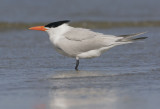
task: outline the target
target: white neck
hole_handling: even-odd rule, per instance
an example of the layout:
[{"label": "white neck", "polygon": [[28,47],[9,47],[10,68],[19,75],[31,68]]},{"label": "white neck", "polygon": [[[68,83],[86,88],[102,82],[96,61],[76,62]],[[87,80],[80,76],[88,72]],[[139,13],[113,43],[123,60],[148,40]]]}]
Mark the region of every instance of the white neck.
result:
[{"label": "white neck", "polygon": [[55,44],[57,41],[59,39],[63,37],[64,37],[63,34],[70,30],[72,27],[71,27],[66,24],[62,24],[64,25],[61,25],[55,28],[50,28],[50,29],[46,31],[49,35],[49,37],[51,41],[51,42]]}]

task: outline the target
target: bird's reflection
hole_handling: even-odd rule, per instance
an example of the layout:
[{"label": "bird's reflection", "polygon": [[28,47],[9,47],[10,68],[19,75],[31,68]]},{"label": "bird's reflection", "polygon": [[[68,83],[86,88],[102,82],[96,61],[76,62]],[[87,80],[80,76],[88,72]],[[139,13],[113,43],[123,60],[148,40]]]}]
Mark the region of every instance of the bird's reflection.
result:
[{"label": "bird's reflection", "polygon": [[102,77],[107,76],[104,71],[63,71],[58,71],[51,77],[50,77],[52,85],[58,87],[50,91],[49,96],[50,94],[50,109],[77,109],[82,107],[86,107],[94,109],[94,106],[102,105],[107,103],[108,105],[111,104],[116,101],[117,98],[116,98],[115,94],[116,92],[112,90],[108,90],[99,88],[93,88],[96,86],[91,86],[95,84],[91,84],[96,82],[93,80],[97,78],[95,77]]},{"label": "bird's reflection", "polygon": [[[130,94],[129,90],[128,90],[117,87],[123,83],[118,83],[121,81],[116,82],[114,76],[118,74],[107,73],[104,71],[78,71],[80,72],[72,71],[59,71],[53,75],[49,78],[50,84],[52,88],[49,92],[50,101],[49,102],[49,109],[121,109],[128,108],[132,109],[138,104],[140,104],[142,109],[144,109],[144,103],[137,96],[131,95]],[[121,75],[117,77],[121,78]]]},{"label": "bird's reflection", "polygon": [[90,109],[96,109],[100,106],[105,106],[110,107],[110,109],[112,109],[113,104],[117,101],[116,91],[112,90],[109,91],[105,90],[97,89],[85,88],[81,88],[79,89],[63,90],[58,90],[51,92],[50,93],[51,100],[50,101],[50,108],[53,109],[81,109],[79,108],[84,107]]}]

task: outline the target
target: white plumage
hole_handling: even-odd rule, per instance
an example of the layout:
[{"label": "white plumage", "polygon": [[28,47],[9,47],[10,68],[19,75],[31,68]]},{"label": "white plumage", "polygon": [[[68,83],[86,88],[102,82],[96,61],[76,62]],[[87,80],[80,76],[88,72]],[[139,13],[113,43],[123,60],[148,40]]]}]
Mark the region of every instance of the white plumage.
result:
[{"label": "white plumage", "polygon": [[[47,30],[48,34],[49,34],[49,38],[57,51],[62,54],[65,55],[72,57],[83,58],[90,58],[100,56],[101,52],[116,45],[120,43],[115,41],[124,38],[122,37],[118,37],[111,35],[106,35],[99,33],[94,32],[87,29],[78,28],[74,28],[67,25],[68,24],[64,24],[56,28],[52,28]],[[128,43],[127,41],[126,43]]]},{"label": "white plumage", "polygon": [[[42,31],[46,31],[49,35],[49,38],[52,43],[53,44],[55,49],[61,54],[71,57],[76,58],[76,65],[75,69],[78,70],[79,60],[79,58],[91,58],[100,56],[102,53],[115,46],[130,43],[131,43],[135,40],[144,39],[147,37],[133,38],[133,37],[144,33],[140,33],[128,35],[122,35],[118,37],[113,35],[107,35],[100,33],[94,32],[88,29],[79,28],[75,28],[70,26],[67,24],[65,23],[69,21],[60,21],[58,22],[57,22],[49,24],[42,29]],[[33,28],[29,28],[31,29],[35,28],[33,26]],[[38,30],[40,30],[40,29],[36,29]]]}]

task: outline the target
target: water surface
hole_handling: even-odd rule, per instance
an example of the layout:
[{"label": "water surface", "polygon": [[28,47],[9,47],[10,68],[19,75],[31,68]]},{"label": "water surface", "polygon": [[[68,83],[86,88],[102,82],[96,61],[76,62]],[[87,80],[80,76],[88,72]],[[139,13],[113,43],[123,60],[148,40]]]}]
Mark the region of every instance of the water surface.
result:
[{"label": "water surface", "polygon": [[116,47],[103,54],[101,57],[92,59],[84,59],[80,60],[79,72],[74,71],[75,59],[65,57],[60,55],[53,49],[46,33],[26,30],[12,30],[0,33],[0,103],[0,107],[4,109],[68,109],[106,109],[106,108],[113,109],[158,109],[160,99],[160,66],[160,49],[159,42],[160,44],[159,35],[160,35],[159,28],[115,28],[111,29],[96,29],[95,31],[113,35],[126,34],[147,31],[149,32],[144,35],[149,39],[131,44]]},{"label": "water surface", "polygon": [[[1,0],[0,5],[0,75],[0,108],[3,109],[159,109],[160,95],[160,30],[160,21],[159,0],[122,0],[118,1],[110,0],[43,0]],[[121,35],[148,31],[149,32],[143,35],[149,38],[148,39],[131,44],[119,46],[112,49],[105,53],[100,57],[92,59],[81,59],[79,68],[81,70],[77,72],[74,69],[75,63],[75,59],[65,57],[56,52],[49,41],[48,36],[45,32],[33,31],[28,30],[28,27],[36,25],[45,25],[48,23],[60,20],[65,20],[67,19],[73,21],[71,26],[90,28],[97,32],[101,32],[105,34]]]}]

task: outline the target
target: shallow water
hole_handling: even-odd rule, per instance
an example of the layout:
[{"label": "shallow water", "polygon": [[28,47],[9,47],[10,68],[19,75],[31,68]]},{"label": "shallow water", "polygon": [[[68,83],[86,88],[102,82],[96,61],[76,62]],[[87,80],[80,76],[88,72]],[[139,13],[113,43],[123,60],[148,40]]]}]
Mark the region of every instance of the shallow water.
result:
[{"label": "shallow water", "polygon": [[[159,109],[160,95],[160,30],[160,21],[159,0],[121,0],[119,1],[109,0],[31,0],[1,0],[0,7],[0,11],[1,15],[0,20],[0,109]],[[75,59],[65,57],[58,54],[53,48],[46,33],[37,31],[31,31],[26,28],[35,25],[39,25],[66,19],[73,21],[72,25],[91,28],[95,31],[107,34],[119,35],[149,31],[144,36],[148,37],[148,39],[130,44],[120,46],[113,48],[98,58],[90,59],[81,59],[78,73],[74,69],[75,63]]]},{"label": "shallow water", "polygon": [[160,41],[159,34],[160,36],[159,28],[115,28],[111,29],[106,29],[102,30],[98,29],[93,31],[117,35],[148,31],[145,35],[148,39],[131,44],[116,47],[103,54],[101,57],[92,59],[84,59],[80,60],[79,72],[74,71],[75,59],[65,57],[60,55],[53,49],[46,33],[26,30],[15,30],[3,32],[0,33],[0,104],[1,109],[72,109],[107,109],[105,108],[114,109],[159,109],[160,95],[160,53]]}]

